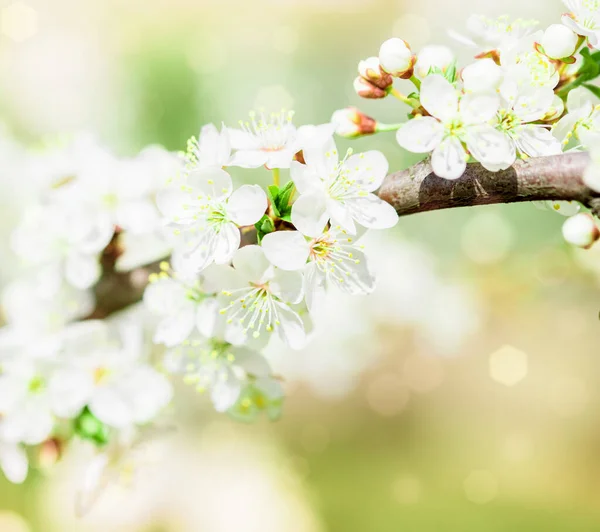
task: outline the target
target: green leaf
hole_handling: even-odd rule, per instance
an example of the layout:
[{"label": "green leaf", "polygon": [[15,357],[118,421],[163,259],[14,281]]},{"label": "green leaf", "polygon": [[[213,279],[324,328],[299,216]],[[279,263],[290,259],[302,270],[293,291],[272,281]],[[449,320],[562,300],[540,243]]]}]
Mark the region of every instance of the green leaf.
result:
[{"label": "green leaf", "polygon": [[457,73],[456,62],[453,62],[446,70],[444,74],[445,78],[451,83],[455,83],[457,79]]},{"label": "green leaf", "polygon": [[259,244],[265,235],[274,231],[275,229],[272,219],[266,214],[254,225],[257,231],[257,238]]},{"label": "green leaf", "polygon": [[274,214],[279,217],[280,214],[277,206],[277,202],[280,192],[280,188],[275,185],[271,185],[267,187],[267,195],[273,209]]},{"label": "green leaf", "polygon": [[587,84],[589,83],[584,83],[583,86],[589,90],[591,92],[597,97],[600,98],[600,87],[593,85]]},{"label": "green leaf", "polygon": [[75,433],[83,439],[91,441],[97,445],[101,446],[106,445],[109,441],[109,428],[92,413],[87,406],[86,406],[79,416],[75,419],[74,424]]},{"label": "green leaf", "polygon": [[282,217],[289,209],[289,205],[290,199],[295,189],[293,181],[289,181],[279,192],[279,194],[276,200],[278,210],[280,214],[277,216]]}]

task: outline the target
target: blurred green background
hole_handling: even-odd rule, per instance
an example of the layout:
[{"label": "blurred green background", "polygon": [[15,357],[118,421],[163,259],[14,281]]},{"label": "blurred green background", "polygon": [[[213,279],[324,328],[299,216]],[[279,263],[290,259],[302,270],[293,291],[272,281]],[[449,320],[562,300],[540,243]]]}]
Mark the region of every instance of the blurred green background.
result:
[{"label": "blurred green background", "polygon": [[[272,360],[287,382],[289,397],[282,421],[241,426],[211,413],[207,399],[182,386],[177,403],[177,433],[161,440],[162,452],[128,489],[111,489],[84,520],[73,517],[73,494],[87,458],[76,450],[52,471],[34,473],[24,486],[12,486],[0,477],[0,531],[263,532],[367,532],[600,531],[600,360],[598,356],[600,251],[574,252],[560,238],[561,216],[529,205],[508,205],[423,214],[402,219],[391,235],[377,235],[368,243],[381,278],[377,294],[354,303],[337,296],[324,311],[315,344],[299,354],[272,347]],[[462,29],[469,13],[538,18],[544,25],[557,21],[564,7],[559,0],[495,1],[389,0],[29,0],[0,2],[0,113],[8,132],[27,145],[89,129],[120,153],[129,154],[155,142],[177,151],[207,121],[235,126],[254,107],[295,109],[295,124],[326,122],[335,109],[353,104],[385,122],[400,121],[407,111],[396,101],[362,102],[351,90],[358,60],[377,53],[380,42],[391,36],[403,37],[417,50],[426,43],[448,44],[447,28]],[[395,144],[392,134],[339,143],[357,150],[376,148],[386,153],[394,170],[415,162]],[[1,168],[1,205],[14,205],[18,170]],[[15,222],[6,209],[0,217],[4,241]],[[259,171],[234,174],[240,179],[263,179]],[[469,55],[455,46],[464,61]]]}]

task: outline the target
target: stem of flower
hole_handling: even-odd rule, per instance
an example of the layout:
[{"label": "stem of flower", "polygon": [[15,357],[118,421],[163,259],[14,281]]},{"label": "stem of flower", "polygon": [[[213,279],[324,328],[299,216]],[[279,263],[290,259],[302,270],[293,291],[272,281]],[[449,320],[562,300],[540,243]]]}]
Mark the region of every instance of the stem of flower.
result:
[{"label": "stem of flower", "polygon": [[419,91],[421,87],[421,82],[414,74],[410,79],[410,80],[415,86]]},{"label": "stem of flower", "polygon": [[377,123],[375,132],[382,132],[395,131],[399,129],[404,123],[390,124],[385,124],[378,122]]},{"label": "stem of flower", "polygon": [[272,169],[273,175],[273,182],[278,188],[280,185],[280,169],[278,168],[274,168]]},{"label": "stem of flower", "polygon": [[389,94],[393,95],[396,98],[406,104],[416,109],[420,107],[420,105],[416,102],[408,98],[393,87],[390,87],[388,90]]}]

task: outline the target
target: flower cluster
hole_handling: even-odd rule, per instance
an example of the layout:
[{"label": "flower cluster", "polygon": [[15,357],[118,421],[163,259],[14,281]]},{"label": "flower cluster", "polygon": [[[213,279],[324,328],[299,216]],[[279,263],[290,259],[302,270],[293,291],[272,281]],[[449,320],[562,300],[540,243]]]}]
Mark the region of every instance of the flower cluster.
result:
[{"label": "flower cluster", "polygon": [[[207,390],[216,409],[247,417],[263,410],[274,417],[283,399],[280,385],[260,351],[274,334],[294,350],[304,347],[311,328],[311,313],[330,284],[350,294],[367,294],[374,289],[374,279],[358,240],[367,229],[385,229],[395,225],[398,216],[392,207],[373,194],[386,176],[389,164],[380,152],[338,155],[331,124],[294,128],[291,113],[282,112],[269,115],[252,113],[240,129],[207,125],[202,128],[199,138],[189,141],[186,168],[159,192],[156,200],[173,247],[171,264],[162,263],[161,272],[153,275],[144,297],[146,305],[158,319],[153,340],[168,347],[165,368],[202,390]],[[273,172],[273,183],[265,190],[257,185],[234,186],[228,168],[236,166],[244,168],[263,166]],[[290,180],[282,185],[280,169],[289,169]]]},{"label": "flower cluster", "polygon": [[[504,171],[520,159],[587,150],[592,160],[583,180],[589,188],[600,193],[600,90],[592,83],[600,74],[600,2],[596,0],[565,0],[569,10],[560,23],[536,32],[537,22],[472,16],[467,22],[468,36],[451,32],[458,41],[477,51],[473,62],[460,69],[450,48],[432,45],[415,54],[402,38],[385,40],[377,55],[360,62],[354,88],[359,96],[372,99],[394,96],[408,108],[407,122],[387,125],[353,108],[335,111],[329,124],[294,126],[292,112],[253,113],[237,127],[206,125],[179,156],[151,146],[133,158],[119,158],[87,136],[47,153],[32,155],[25,166],[37,187],[12,233],[11,248],[19,259],[19,275],[3,289],[2,303],[6,326],[0,329],[0,466],[10,480],[21,483],[27,475],[29,458],[38,458],[48,444],[59,450],[77,436],[105,451],[86,476],[92,489],[80,502],[87,507],[112,463],[119,467],[129,447],[149,433],[172,398],[171,378],[175,376],[209,396],[215,410],[249,421],[264,413],[273,420],[280,414],[284,387],[263,353],[274,336],[293,350],[305,348],[331,286],[349,296],[372,293],[376,282],[360,239],[368,230],[393,228],[398,213],[376,195],[389,169],[382,152],[339,152],[333,134],[351,138],[394,130],[398,144],[410,152],[428,155],[432,171],[441,179],[458,180],[472,161],[492,172]],[[568,217],[562,231],[567,242],[586,248],[600,238],[595,218],[574,203],[557,203],[545,206]],[[143,304],[105,321],[96,304],[107,278],[116,298],[121,287],[115,279],[121,271],[143,294]],[[236,184],[231,169],[264,169],[272,175],[272,185]],[[152,329],[152,342],[144,340],[144,330]]]},{"label": "flower cluster", "polygon": [[[598,144],[600,135],[600,89],[592,83],[600,74],[600,1],[564,0],[569,11],[562,18],[562,24],[553,24],[544,30],[537,30],[537,21],[523,20],[510,21],[505,15],[495,20],[473,14],[467,21],[468,36],[454,31],[449,32],[454,39],[476,51],[474,62],[459,68],[452,50],[443,46],[428,46],[415,54],[404,40],[394,37],[381,44],[379,56],[359,62],[359,77],[354,85],[359,97],[380,98],[392,95],[409,107],[408,121],[400,124],[386,125],[352,107],[336,111],[331,118],[338,134],[350,138],[395,129],[398,144],[407,151],[428,156],[432,171],[440,178],[454,180],[461,178],[470,162],[477,162],[491,172],[506,170],[519,159],[556,155],[569,150],[587,150]],[[580,207],[561,203],[547,207],[567,215],[575,214]],[[579,242],[570,232],[565,229],[565,236],[569,242]],[[593,178],[586,178],[587,185],[598,190]],[[394,77],[404,80],[394,86]],[[402,82],[408,88],[401,92]]]}]

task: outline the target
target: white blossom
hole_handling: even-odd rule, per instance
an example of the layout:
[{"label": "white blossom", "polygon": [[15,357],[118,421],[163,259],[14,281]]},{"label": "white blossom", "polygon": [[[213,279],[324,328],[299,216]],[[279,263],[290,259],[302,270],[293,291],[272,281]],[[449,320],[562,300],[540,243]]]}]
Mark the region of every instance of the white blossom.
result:
[{"label": "white blossom", "polygon": [[567,99],[567,107],[568,113],[556,123],[552,130],[555,137],[566,147],[571,141],[575,141],[575,147],[582,147],[582,137],[587,133],[600,133],[600,104],[595,103],[594,98],[585,88],[577,88],[569,92]]},{"label": "white blossom", "polygon": [[317,126],[303,126],[297,129],[292,122],[293,112],[282,111],[278,113],[272,113],[268,116],[263,112],[250,112],[250,122],[240,122],[241,129],[229,128],[228,131],[232,147],[236,150],[229,164],[246,168],[256,168],[264,165],[267,169],[288,168],[296,153],[302,150],[305,142],[315,135],[328,135],[333,128],[328,124]]},{"label": "white blossom", "polygon": [[231,143],[229,130],[223,125],[220,132],[213,124],[208,124],[202,127],[197,141],[192,146],[191,153],[193,160],[189,161],[192,168],[225,167],[230,165],[231,157]]},{"label": "white blossom", "polygon": [[161,318],[154,335],[154,342],[163,344],[171,347],[182,343],[186,340],[196,331],[206,337],[212,337],[215,331],[219,314],[219,304],[214,294],[210,295],[210,288],[205,286],[200,278],[192,279],[181,278],[176,272],[170,277],[164,271],[158,276],[153,278],[144,293],[144,303],[152,312]]},{"label": "white blossom", "polygon": [[357,238],[340,229],[332,228],[314,238],[306,238],[298,231],[286,231],[267,234],[262,241],[262,246],[266,256],[274,265],[285,270],[304,270],[304,289],[307,306],[311,311],[322,298],[329,285],[334,285],[343,291],[352,295],[364,295],[372,292],[375,286],[375,279],[369,268],[367,258],[361,246],[356,243]]},{"label": "white blossom", "polygon": [[283,341],[293,348],[301,348],[307,338],[303,322],[292,306],[301,303],[303,295],[302,274],[295,271],[285,271],[275,267],[269,262],[260,246],[252,245],[238,249],[233,259],[233,267],[222,266],[223,292],[230,303],[220,311],[226,318],[228,329],[242,327],[244,333],[255,338],[276,331]]},{"label": "white blossom", "polygon": [[552,60],[535,49],[535,43],[540,41],[543,35],[542,31],[533,34],[525,36],[508,49],[503,52],[500,58],[501,64],[508,76],[518,84],[519,88],[524,87],[547,87],[554,89],[558,84],[560,80],[560,76],[555,64]]},{"label": "white blossom", "polygon": [[466,168],[468,157],[465,144],[473,157],[490,170],[495,171],[506,168],[514,162],[514,151],[508,139],[488,123],[495,116],[499,106],[498,95],[485,93],[460,96],[452,84],[440,75],[430,75],[423,81],[421,89],[421,103],[431,116],[416,118],[403,125],[397,132],[397,141],[404,148],[415,153],[432,153],[432,168],[439,177],[454,179],[461,177]]},{"label": "white blossom", "polygon": [[244,185],[234,191],[231,178],[227,172],[216,166],[194,170],[182,180],[175,180],[159,192],[157,199],[158,205],[172,233],[179,252],[189,268],[199,271],[214,262],[221,264],[229,262],[240,245],[240,232],[239,227],[252,225],[260,219],[267,209],[267,200],[265,192],[257,185]]},{"label": "white blossom", "polygon": [[46,205],[36,205],[27,210],[20,224],[12,234],[12,246],[16,253],[30,264],[44,266],[53,266],[59,268],[68,282],[76,288],[85,289],[93,285],[100,276],[99,254],[109,243],[113,235],[113,224],[108,216],[101,212],[92,213],[79,206],[69,208],[51,203]]},{"label": "white blossom", "polygon": [[589,146],[591,161],[584,174],[583,179],[584,183],[590,188],[596,192],[600,192],[600,133],[596,134],[592,134],[584,135],[584,141]]},{"label": "white blossom", "polygon": [[570,12],[562,17],[562,23],[577,34],[588,38],[589,42],[592,46],[597,47],[600,41],[600,0],[563,0]]},{"label": "white blossom", "polygon": [[202,392],[208,390],[212,402],[217,412],[224,412],[228,410],[237,402],[246,383],[261,378],[268,377],[271,373],[271,368],[263,356],[257,352],[243,346],[235,346],[219,340],[201,340],[169,350],[166,355],[165,365],[170,372],[182,374],[186,383],[194,385],[198,391]]},{"label": "white blossom", "polygon": [[498,113],[498,129],[503,132],[510,141],[513,153],[517,153],[521,156],[538,157],[558,154],[562,151],[560,143],[552,134],[548,126],[537,123],[545,117],[550,111],[554,101],[554,91],[547,87],[533,88],[529,87],[519,90],[517,83],[510,80],[505,81],[500,90],[502,98],[502,106]]},{"label": "white blossom", "polygon": [[368,228],[379,229],[393,227],[397,221],[397,214],[393,208],[373,193],[381,184],[387,173],[388,165],[386,158],[376,150],[354,155],[348,155],[340,160],[335,142],[331,139],[322,144],[315,144],[304,149],[305,165],[295,161],[291,167],[291,177],[300,195],[293,204],[291,216],[292,222],[304,235],[319,236],[328,222],[340,226],[351,234],[356,234],[356,223]]},{"label": "white blossom", "polygon": [[482,15],[472,14],[467,21],[467,29],[470,36],[465,36],[451,30],[449,33],[451,37],[460,42],[476,49],[483,54],[496,50],[500,52],[512,47],[522,38],[532,33],[535,28],[539,23],[534,20],[528,20],[518,19],[513,21],[507,16],[501,16],[496,19],[492,19]]},{"label": "white blossom", "polygon": [[144,347],[139,326],[134,323],[124,322],[119,325],[120,341],[115,341],[107,324],[102,321],[91,321],[72,325],[64,332],[64,344],[59,368],[53,373],[48,385],[50,403],[54,412],[60,417],[74,417],[86,406],[97,419],[109,426],[121,429],[153,420],[162,408],[168,404],[172,395],[172,389],[168,380],[144,360]]}]

